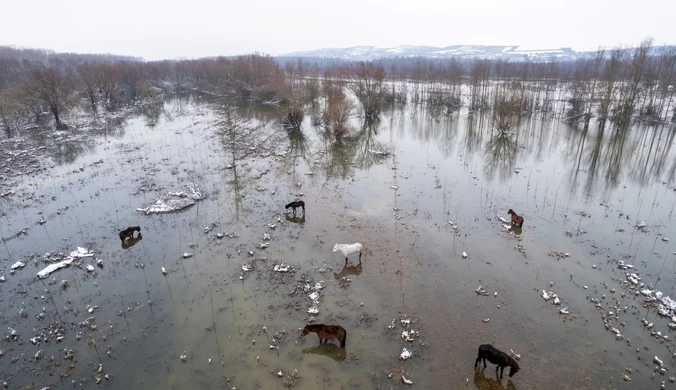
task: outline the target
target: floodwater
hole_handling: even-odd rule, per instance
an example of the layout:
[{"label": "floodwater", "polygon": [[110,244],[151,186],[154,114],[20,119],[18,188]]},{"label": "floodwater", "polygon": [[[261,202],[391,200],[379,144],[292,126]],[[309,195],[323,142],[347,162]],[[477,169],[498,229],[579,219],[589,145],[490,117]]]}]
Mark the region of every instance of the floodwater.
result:
[{"label": "floodwater", "polygon": [[[593,128],[585,132],[555,120],[523,119],[509,136],[491,130],[489,117],[462,112],[450,117],[430,115],[414,105],[384,111],[380,122],[355,127],[340,143],[306,120],[300,132],[280,129],[275,111],[241,109],[255,131],[235,136],[222,132],[218,114],[198,99],[168,101],[160,118],[134,117],[85,143],[46,143],[44,167],[0,192],[15,191],[0,198],[0,257],[5,282],[0,283],[1,380],[11,388],[75,387],[148,388],[327,389],[360,388],[579,389],[676,387],[668,378],[676,375],[668,318],[659,316],[627,283],[618,261],[633,265],[644,283],[673,297],[676,283],[676,251],[673,218],[676,163],[673,128],[638,125],[624,133]],[[520,370],[513,378],[496,379],[494,365],[474,371],[477,346],[488,343],[520,355]],[[168,192],[184,191],[190,182],[208,196],[179,212],[145,215],[136,211]],[[69,253],[79,246],[95,252],[77,267],[62,268],[43,280],[36,277],[46,253]],[[300,329],[309,322],[343,325],[348,335],[345,350],[334,344],[320,345],[314,333],[300,339]],[[354,253],[346,264],[334,243],[363,243],[362,267]],[[522,229],[506,229],[500,219],[511,208],[526,219]],[[283,206],[301,195],[306,205],[306,216],[286,214]],[[140,225],[141,237],[120,245],[119,229]],[[560,306],[542,298],[542,289],[558,294]],[[664,374],[655,371],[655,355],[669,368]],[[415,329],[414,341],[405,341],[400,334]],[[20,260],[27,265],[11,274],[10,266]],[[405,362],[399,358],[405,346],[413,355]],[[287,273],[273,270],[283,262],[291,267]],[[622,338],[606,328],[605,322],[621,330]],[[650,334],[655,330],[670,336],[666,341]],[[475,292],[480,285],[488,295]]]}]

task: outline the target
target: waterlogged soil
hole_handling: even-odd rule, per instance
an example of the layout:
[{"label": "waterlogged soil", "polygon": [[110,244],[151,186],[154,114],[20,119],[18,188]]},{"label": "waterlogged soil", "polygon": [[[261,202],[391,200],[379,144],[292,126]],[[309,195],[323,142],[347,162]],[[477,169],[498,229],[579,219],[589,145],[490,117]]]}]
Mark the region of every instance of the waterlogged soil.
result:
[{"label": "waterlogged soil", "polygon": [[[254,128],[233,144],[209,105],[188,99],[169,101],[154,127],[142,116],[130,118],[119,133],[92,136],[66,158],[40,155],[42,167],[0,188],[1,263],[0,302],[0,380],[10,388],[52,387],[300,389],[389,388],[568,389],[675,387],[676,363],[669,317],[660,316],[639,291],[650,288],[673,297],[676,278],[673,213],[676,164],[673,128],[637,126],[624,134],[592,128],[585,132],[554,120],[524,119],[506,136],[493,131],[488,117],[462,112],[450,117],[435,117],[414,106],[384,111],[381,121],[361,127],[356,121],[348,136],[338,141],[306,120],[300,132],[280,129],[275,111],[241,109]],[[520,370],[513,378],[496,379],[493,363],[484,370],[473,370],[478,346],[489,343],[519,359]],[[186,191],[188,184],[207,195],[179,212],[145,215],[137,211],[170,192]],[[342,325],[347,331],[346,349],[334,343],[320,344],[315,333],[299,338],[301,327],[310,322]],[[94,256],[82,258],[42,280],[36,273],[80,247],[93,251]],[[332,250],[334,243],[363,243],[361,267],[357,253],[345,258]],[[526,219],[521,230],[502,221],[510,207]],[[283,206],[296,198],[304,199],[307,212],[287,213]],[[142,231],[121,245],[119,230],[138,224]],[[635,272],[644,286],[629,284],[626,273]],[[620,260],[636,268],[620,269]],[[20,261],[26,265],[10,271]]]}]

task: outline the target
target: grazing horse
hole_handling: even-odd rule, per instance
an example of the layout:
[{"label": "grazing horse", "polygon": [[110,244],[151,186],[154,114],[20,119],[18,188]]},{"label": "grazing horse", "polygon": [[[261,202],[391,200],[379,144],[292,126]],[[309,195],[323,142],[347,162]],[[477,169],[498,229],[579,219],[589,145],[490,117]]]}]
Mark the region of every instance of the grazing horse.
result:
[{"label": "grazing horse", "polygon": [[141,228],[138,226],[132,226],[120,231],[119,236],[120,238],[124,243],[125,239],[129,238],[133,239],[134,237],[134,231],[138,231],[140,235]]},{"label": "grazing horse", "polygon": [[342,252],[345,258],[345,263],[347,264],[348,259],[347,255],[358,252],[359,254],[359,263],[361,263],[361,260],[363,245],[359,243],[355,243],[353,244],[335,244],[333,250],[334,253],[338,251]]},{"label": "grazing horse", "polygon": [[511,223],[521,228],[523,225],[524,219],[523,217],[518,215],[511,209],[509,209],[507,213],[511,215]]},{"label": "grazing horse", "polygon": [[305,215],[305,205],[304,201],[300,200],[299,201],[295,201],[290,203],[285,206],[285,209],[293,208],[293,213],[295,216],[296,212],[296,208],[301,207],[303,212],[303,215]]},{"label": "grazing horse", "polygon": [[475,371],[479,363],[483,358],[484,368],[486,367],[486,359],[493,364],[497,364],[496,369],[496,375],[499,368],[501,368],[500,377],[502,379],[505,366],[511,366],[509,377],[511,377],[520,370],[518,363],[508,355],[489,344],[484,344],[479,347],[478,352],[478,356],[475,362]]},{"label": "grazing horse", "polygon": [[340,343],[340,347],[344,348],[346,343],[347,333],[345,329],[341,326],[337,325],[311,324],[313,325],[307,324],[303,329],[300,335],[301,337],[313,332],[317,333],[319,338],[320,344],[324,341],[328,342],[328,340],[338,340]]}]

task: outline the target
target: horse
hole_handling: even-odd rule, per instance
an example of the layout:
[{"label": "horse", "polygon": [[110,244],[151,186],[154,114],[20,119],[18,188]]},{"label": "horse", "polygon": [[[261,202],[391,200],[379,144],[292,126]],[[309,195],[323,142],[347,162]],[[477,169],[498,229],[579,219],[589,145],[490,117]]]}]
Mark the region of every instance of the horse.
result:
[{"label": "horse", "polygon": [[509,209],[507,213],[510,214],[511,214],[511,223],[521,228],[523,225],[524,219],[523,217],[518,215],[511,209]]},{"label": "horse", "polygon": [[507,365],[511,367],[509,377],[511,377],[517,373],[520,369],[519,365],[512,357],[489,344],[484,344],[479,347],[478,352],[478,356],[475,361],[475,371],[479,363],[483,358],[484,368],[486,368],[486,359],[493,364],[497,364],[496,369],[496,375],[499,368],[501,369],[500,374],[500,380],[503,376],[504,369]]},{"label": "horse", "polygon": [[345,263],[347,264],[348,259],[347,255],[358,252],[359,254],[359,263],[361,263],[361,259],[363,246],[361,243],[355,243],[353,244],[335,244],[333,250],[334,253],[338,251],[342,252],[345,258]]},{"label": "horse", "polygon": [[295,216],[296,212],[296,208],[301,207],[303,211],[303,215],[305,215],[305,205],[304,201],[300,200],[299,201],[295,201],[290,203],[285,206],[285,209],[293,208],[293,213]]},{"label": "horse", "polygon": [[338,340],[340,343],[340,347],[344,348],[346,343],[347,333],[345,329],[341,326],[337,325],[311,324],[313,325],[307,324],[303,329],[300,335],[302,337],[312,332],[316,332],[319,338],[320,344],[324,341],[328,342],[328,340]]},{"label": "horse", "polygon": [[120,231],[119,236],[120,238],[123,242],[128,238],[134,239],[134,231],[138,231],[140,235],[141,228],[138,226],[132,226]]}]

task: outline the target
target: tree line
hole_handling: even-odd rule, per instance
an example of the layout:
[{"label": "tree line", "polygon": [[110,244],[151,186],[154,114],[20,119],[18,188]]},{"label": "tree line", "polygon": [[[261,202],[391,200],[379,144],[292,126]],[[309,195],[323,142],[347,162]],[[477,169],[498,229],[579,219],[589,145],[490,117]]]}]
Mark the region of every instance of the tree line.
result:
[{"label": "tree line", "polygon": [[325,59],[276,58],[258,53],[233,57],[147,62],[136,58],[106,55],[63,54],[31,49],[27,50],[0,47],[0,126],[9,138],[35,126],[53,125],[58,130],[69,129],[63,114],[73,107],[84,107],[95,113],[116,111],[121,108],[142,105],[145,100],[189,93],[197,93],[270,105],[278,108],[281,124],[290,129],[298,129],[307,115],[311,116],[313,125],[322,126],[340,136],[345,133],[348,118],[358,115],[368,121],[377,120],[383,108],[391,105],[418,104],[440,115],[449,115],[466,106],[470,112],[486,111],[491,113],[492,123],[497,130],[507,131],[524,115],[560,115],[564,120],[587,127],[594,117],[602,126],[608,123],[625,129],[634,119],[675,124],[676,47],[663,48],[659,52],[651,51],[653,41],[647,38],[635,49],[600,50],[588,58],[562,62],[541,62],[480,59],[452,59],[444,60],[413,58],[363,62],[348,62]]}]

